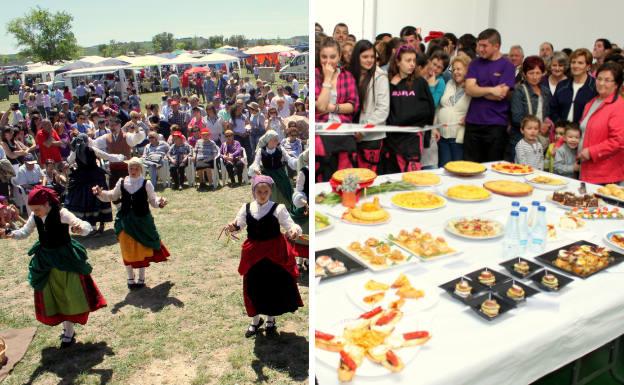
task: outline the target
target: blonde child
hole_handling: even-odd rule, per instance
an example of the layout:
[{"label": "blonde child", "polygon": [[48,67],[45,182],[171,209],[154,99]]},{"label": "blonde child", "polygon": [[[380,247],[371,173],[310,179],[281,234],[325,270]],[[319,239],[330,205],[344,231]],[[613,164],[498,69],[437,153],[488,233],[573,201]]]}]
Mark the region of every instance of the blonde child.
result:
[{"label": "blonde child", "polygon": [[268,335],[276,333],[276,324],[275,317],[288,312],[294,312],[303,305],[296,282],[299,273],[294,256],[288,252],[286,237],[281,232],[280,227],[285,229],[285,235],[293,240],[302,233],[301,228],[293,222],[285,206],[270,200],[273,181],[270,176],[258,175],[253,178],[252,187],[253,201],[242,205],[234,221],[228,225],[229,231],[237,231],[246,228],[248,236],[242,247],[241,259],[238,270],[243,277],[243,292],[246,311],[252,321],[244,335],[248,338],[257,334],[259,328],[265,321],[259,316],[263,314],[268,316],[265,331]]},{"label": "blonde child", "polygon": [[566,128],[564,138],[564,144],[556,150],[554,161],[554,173],[575,179],[578,174],[580,165],[577,159],[577,151],[580,140],[581,134],[580,128],[576,125],[571,124]]},{"label": "blonde child", "polygon": [[554,141],[548,145],[546,153],[545,165],[545,169],[552,173],[554,172],[554,158],[556,150],[561,146],[561,140],[564,136],[567,122],[558,122],[555,126],[555,132]]},{"label": "blonde child", "polygon": [[521,164],[529,165],[538,170],[543,170],[544,166],[544,152],[542,144],[539,142],[538,137],[541,124],[540,120],[536,117],[532,115],[528,115],[522,120],[520,130],[523,136],[523,138],[516,144],[515,151],[515,162]]}]

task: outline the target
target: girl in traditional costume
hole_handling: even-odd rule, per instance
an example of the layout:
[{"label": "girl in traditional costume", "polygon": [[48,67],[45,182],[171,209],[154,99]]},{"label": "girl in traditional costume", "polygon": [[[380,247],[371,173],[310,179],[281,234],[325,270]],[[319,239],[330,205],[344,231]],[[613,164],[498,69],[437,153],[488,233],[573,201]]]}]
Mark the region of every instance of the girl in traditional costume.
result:
[{"label": "girl in traditional costume", "polygon": [[245,306],[248,316],[252,317],[252,322],[245,334],[246,338],[257,334],[259,328],[264,322],[260,314],[268,315],[265,331],[268,335],[276,332],[276,316],[289,312],[293,312],[303,305],[296,282],[299,273],[294,256],[288,253],[287,242],[279,227],[284,228],[288,237],[293,239],[301,235],[301,228],[294,223],[284,205],[269,200],[274,181],[268,176],[260,175],[255,177],[252,182],[252,193],[255,201],[244,204],[239,211],[235,220],[227,226],[231,232],[247,227],[248,238],[244,242],[238,271],[243,277],[243,292]]},{"label": "girl in traditional costume", "polygon": [[90,312],[106,306],[106,302],[90,275],[92,268],[88,262],[85,248],[70,236],[70,231],[75,234],[88,235],[92,229],[90,224],[77,218],[68,210],[60,207],[58,196],[54,190],[37,185],[29,194],[28,202],[31,212],[25,225],[20,229],[7,234],[3,231],[2,236],[15,239],[24,239],[36,229],[40,238],[27,253],[32,257],[29,266],[29,282],[34,289],[36,317],[38,321],[51,326],[63,323],[64,330],[61,339],[61,348],[70,347],[75,341],[74,323],[86,324]]},{"label": "girl in traditional costume", "polygon": [[272,196],[275,202],[285,204],[287,211],[292,211],[293,207],[292,200],[293,190],[291,182],[286,172],[285,165],[294,170],[296,169],[297,159],[290,156],[287,152],[278,146],[280,142],[278,134],[272,130],[268,130],[259,140],[253,164],[250,167],[250,171],[258,175],[266,175],[270,177],[274,180],[275,184],[273,185]]},{"label": "girl in traditional costume", "polygon": [[[126,267],[128,276],[128,289],[134,289],[145,287],[145,268],[149,266],[151,262],[155,263],[165,261],[170,254],[161,241],[148,205],[157,208],[164,208],[167,203],[165,198],[156,196],[152,183],[144,178],[143,164],[139,158],[134,157],[127,161],[129,176],[123,178],[118,181],[113,190],[103,191],[100,186],[93,187],[93,192],[100,200],[109,202],[121,199],[121,207],[118,211],[115,220],[114,228],[119,240],[123,262]],[[138,269],[138,280],[135,281],[134,269]]]}]

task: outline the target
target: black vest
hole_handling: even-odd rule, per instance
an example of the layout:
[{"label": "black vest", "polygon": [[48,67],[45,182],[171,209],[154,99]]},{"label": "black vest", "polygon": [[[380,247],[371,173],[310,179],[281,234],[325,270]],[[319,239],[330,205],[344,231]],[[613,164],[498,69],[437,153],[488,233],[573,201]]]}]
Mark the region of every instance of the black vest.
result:
[{"label": "black vest", "polygon": [[60,210],[59,206],[52,206],[50,211],[46,217],[45,222],[37,216],[34,216],[34,218],[38,233],[41,246],[47,248],[58,248],[71,242],[71,238],[69,234],[69,225],[67,224],[61,223]]},{"label": "black vest", "polygon": [[134,212],[135,215],[140,217],[145,216],[149,214],[148,198],[146,188],[145,188],[147,180],[144,180],[142,187],[138,189],[135,193],[131,194],[125,189],[124,184],[125,177],[121,183],[121,190],[122,194],[121,199],[121,209],[120,211],[122,215],[126,215],[130,212]]},{"label": "black vest", "polygon": [[251,240],[259,241],[272,239],[277,237],[281,234],[279,220],[275,217],[274,213],[279,203],[273,203],[273,205],[267,214],[258,220],[253,217],[250,211],[250,203],[246,203],[246,218],[248,237]]},{"label": "black vest", "polygon": [[261,150],[261,160],[263,168],[268,169],[278,169],[283,166],[282,157],[282,151],[278,146],[273,154],[269,154],[264,146]]},{"label": "black vest", "polygon": [[307,199],[309,196],[309,190],[308,167],[302,167],[300,171],[301,172],[303,173],[305,179],[303,188],[303,192],[305,193]]}]

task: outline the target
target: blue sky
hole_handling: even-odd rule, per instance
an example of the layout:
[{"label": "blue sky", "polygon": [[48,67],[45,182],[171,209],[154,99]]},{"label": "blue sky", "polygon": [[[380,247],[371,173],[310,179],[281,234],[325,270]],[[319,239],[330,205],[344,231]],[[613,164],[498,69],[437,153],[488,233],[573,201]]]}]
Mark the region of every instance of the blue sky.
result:
[{"label": "blue sky", "polygon": [[6,25],[9,20],[23,16],[27,10],[37,6],[54,11],[65,10],[74,16],[73,31],[77,38],[79,46],[90,46],[112,41],[146,41],[159,32],[170,32],[179,37],[222,35],[226,37],[236,34],[242,34],[247,37],[282,38],[308,34],[308,0],[238,0],[234,1],[212,0],[110,0],[102,1],[80,0],[19,0],[20,6],[6,7],[0,13],[0,54],[10,54],[19,51],[12,35],[6,33]]}]

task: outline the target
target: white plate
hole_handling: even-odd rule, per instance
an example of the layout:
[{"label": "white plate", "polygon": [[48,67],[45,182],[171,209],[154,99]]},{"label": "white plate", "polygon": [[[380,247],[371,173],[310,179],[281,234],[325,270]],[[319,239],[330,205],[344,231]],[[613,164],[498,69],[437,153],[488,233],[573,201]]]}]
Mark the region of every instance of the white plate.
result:
[{"label": "white plate", "polygon": [[[396,289],[390,288],[386,290],[384,299],[378,303],[372,304],[368,304],[363,301],[363,297],[379,292],[364,289],[366,282],[371,279],[391,285],[401,272],[397,272],[394,274],[385,274],[385,278],[378,275],[368,274],[358,276],[357,279],[350,280],[346,288],[347,295],[352,302],[361,309],[365,311],[369,311],[378,306],[388,308],[389,304],[394,301],[401,298],[395,294]],[[433,307],[439,302],[441,290],[429,282],[423,280],[417,276],[405,273],[414,288],[425,291],[424,297],[417,299],[405,299],[405,303],[401,310],[406,314],[413,314]]]},{"label": "white plate", "polygon": [[415,173],[427,173],[437,175],[440,179],[438,183],[427,185],[421,185],[415,184],[411,182],[403,180],[402,176],[400,181],[408,183],[418,188],[426,188],[438,186],[442,184],[442,178],[440,174],[427,170],[425,171],[419,171]]},{"label": "white plate", "polygon": [[[343,246],[342,250],[346,253],[352,258],[365,265],[369,269],[373,271],[382,271],[395,268],[401,266],[413,265],[419,262],[420,258],[412,252],[407,251],[397,245],[391,245],[391,250],[397,249],[407,256],[407,258],[404,262],[400,262],[385,266],[379,266],[370,264],[368,261],[361,257],[354,251],[350,250],[347,243],[347,245]],[[382,239],[382,241],[387,242],[386,240]],[[362,244],[365,242],[361,242]]]},{"label": "white plate", "polygon": [[[564,205],[561,203],[553,200],[551,195],[549,195],[546,197],[546,201],[563,209],[567,210],[571,210],[575,207],[571,206],[568,206]],[[605,204],[603,200],[598,199],[599,208],[600,207],[605,205]],[[578,208],[581,210],[582,210],[582,208]]]},{"label": "white plate", "polygon": [[[432,194],[437,195],[443,200],[443,204],[441,206],[434,208],[412,208],[400,206],[392,202],[392,198],[395,195],[403,193],[403,192],[395,194],[393,196],[388,198],[388,200],[392,206],[401,209],[411,211],[428,211],[437,210],[443,208],[447,205],[447,200],[443,197],[433,192],[429,192]],[[423,191],[418,191],[421,192]]]},{"label": "white plate", "polygon": [[539,176],[544,176],[551,177],[548,175],[536,173],[535,175],[527,176],[525,176],[525,178],[526,182],[536,188],[544,190],[554,191],[559,190],[564,188],[568,186],[568,181],[562,178],[555,178],[561,180],[565,182],[564,184],[560,185],[551,185],[532,182],[531,179],[533,179]]},{"label": "white plate", "polygon": [[386,224],[390,222],[392,218],[391,219],[391,215],[388,219],[382,222],[372,223],[364,223],[352,222],[345,219],[341,219],[342,222],[350,225],[363,226],[377,226]]},{"label": "white plate", "polygon": [[624,251],[624,247],[620,246],[613,242],[610,238],[614,235],[616,234],[620,235],[624,235],[624,230],[620,230],[618,231],[613,231],[606,234],[604,239],[607,244],[611,246],[620,251]]},{"label": "white plate", "polygon": [[[403,317],[396,327],[393,333],[401,334],[416,331],[428,331],[433,338],[434,336],[431,329],[432,323],[427,316],[418,315],[416,316]],[[372,377],[391,376],[394,374],[382,366],[377,364],[365,357],[362,364],[357,370],[354,377]],[[315,357],[324,364],[334,369],[337,377],[337,369],[340,362],[340,357],[338,353],[315,348]],[[422,346],[416,346],[393,350],[406,367],[415,359]],[[345,326],[348,322],[344,320],[330,325],[325,329],[318,328],[318,330],[335,335],[341,335]],[[406,368],[398,374],[406,372]],[[431,343],[430,340],[427,344]]]},{"label": "white plate", "polygon": [[597,192],[595,192],[594,195],[605,198],[610,199],[617,202],[622,203],[624,203],[624,200],[613,196],[604,194]]},{"label": "white plate", "polygon": [[[446,222],[444,227],[446,231],[452,234],[463,238],[475,240],[485,240],[498,238],[504,236],[504,225],[500,221],[489,218],[479,217],[465,217],[461,216],[459,217],[451,218]],[[465,235],[456,230],[453,226],[450,226],[451,222],[460,220],[461,219],[486,219],[490,221],[494,222],[499,225],[500,230],[498,234],[490,236],[481,237],[471,236]]]},{"label": "white plate", "polygon": [[327,226],[323,228],[317,230],[315,227],[315,233],[321,233],[331,229],[334,227],[334,223],[330,221],[330,224]]},{"label": "white plate", "polygon": [[[462,253],[462,251],[460,251],[455,247],[449,244],[449,246],[455,250],[454,252],[433,256],[428,257],[420,255],[409,249],[396,241],[389,239],[390,234],[386,237],[387,241],[406,252],[414,255],[424,262],[428,262],[438,260],[442,258],[454,256],[458,255]],[[448,240],[447,243],[448,245]]]}]

